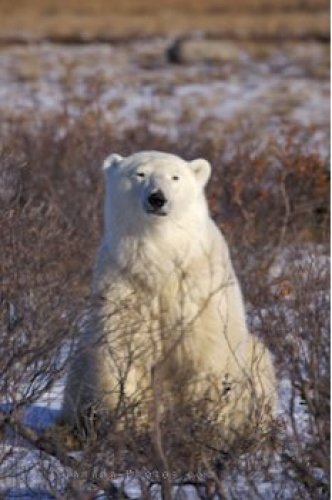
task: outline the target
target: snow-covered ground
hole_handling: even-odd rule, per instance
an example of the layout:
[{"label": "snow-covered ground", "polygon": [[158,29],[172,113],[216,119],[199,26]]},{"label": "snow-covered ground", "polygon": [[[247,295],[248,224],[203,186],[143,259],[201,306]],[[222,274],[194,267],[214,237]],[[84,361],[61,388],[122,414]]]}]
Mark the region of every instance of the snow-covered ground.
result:
[{"label": "snow-covered ground", "polygon": [[312,134],[309,138],[307,148],[319,151],[325,157],[328,153],[329,107],[329,82],[324,78],[308,76],[306,69],[308,62],[319,67],[324,64],[324,49],[316,43],[305,61],[293,54],[285,52],[272,55],[263,60],[253,60],[248,56],[241,61],[210,64],[203,63],[175,65],[167,62],[166,53],[171,40],[155,38],[152,42],[138,41],[124,45],[92,44],[88,46],[55,46],[47,43],[25,47],[13,47],[0,51],[0,111],[5,121],[10,118],[29,115],[44,117],[65,113],[72,117],[84,116],[93,113],[100,113],[103,120],[113,125],[113,133],[121,134],[125,129],[139,127],[142,123],[153,134],[166,135],[175,140],[180,139],[183,133],[222,134],[236,123],[249,122],[261,139],[272,135],[277,139],[280,131],[286,126],[312,127]]},{"label": "snow-covered ground", "polygon": [[[75,477],[75,474],[65,470],[55,459],[47,457],[38,451],[34,450],[20,439],[16,441],[11,435],[0,447],[0,490],[6,499],[21,498],[38,498],[43,499],[54,498],[45,477],[51,478],[64,488],[69,477]],[[267,500],[278,498],[287,500],[295,497],[291,482],[285,486],[284,464],[279,453],[275,452],[267,468],[250,471],[250,484],[248,480],[247,465],[251,461],[251,456],[244,456],[240,459],[235,473],[226,474],[223,480],[223,488],[228,498],[256,498],[253,492],[260,498]],[[296,391],[285,366],[279,368],[279,412],[281,439],[285,447],[291,450],[294,442],[294,428],[302,440],[310,440],[310,416],[308,408],[300,394]],[[309,244],[304,247],[289,247],[280,252],[271,266],[269,274],[272,283],[285,274],[289,275],[289,268],[305,281],[309,279],[314,280],[329,273],[329,259],[322,245],[316,246]],[[59,413],[64,383],[63,377],[52,386],[36,404],[26,409],[23,418],[24,423],[38,432],[51,426]],[[269,308],[273,308],[272,315],[277,322],[280,318],[288,324],[289,332],[299,328],[299,313],[296,309],[296,299],[291,293],[284,301],[256,311],[249,308],[249,319],[251,328],[257,331],[265,317],[270,313]],[[136,472],[128,471],[127,475],[114,479],[114,484],[123,487],[129,498],[140,498],[140,483]],[[327,310],[329,302],[327,291],[316,289],[310,299],[311,307]],[[199,498],[197,491],[193,486],[188,485],[182,487],[174,486],[173,493],[189,500],[195,500]],[[156,498],[160,498],[160,486],[154,485],[151,490]],[[308,349],[306,336],[300,336],[304,352]],[[325,327],[328,336],[329,321],[327,317]],[[104,498],[100,491],[94,498]],[[303,362],[303,376],[307,376]],[[322,473],[317,469],[317,477]]]}]

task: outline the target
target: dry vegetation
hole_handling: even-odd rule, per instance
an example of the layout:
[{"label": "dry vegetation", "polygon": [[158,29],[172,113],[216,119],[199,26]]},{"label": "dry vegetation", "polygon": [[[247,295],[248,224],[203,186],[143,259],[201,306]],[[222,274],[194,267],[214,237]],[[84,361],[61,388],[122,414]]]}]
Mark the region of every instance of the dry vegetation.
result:
[{"label": "dry vegetation", "polygon": [[[1,275],[0,302],[0,495],[10,488],[24,494],[25,484],[35,498],[96,498],[102,490],[107,498],[123,498],[129,493],[122,480],[136,478],[143,498],[154,497],[159,486],[167,499],[175,482],[201,498],[227,498],[328,499],[330,490],[330,456],[329,225],[329,172],[326,157],[313,146],[312,137],[327,137],[325,111],[317,97],[306,111],[318,120],[302,126],[291,117],[291,110],[305,105],[315,88],[315,97],[326,91],[327,51],[299,40],[276,45],[272,40],[286,32],[293,37],[327,39],[328,20],[326,0],[240,0],[236,14],[229,2],[209,0],[117,2],[10,2],[1,0],[2,19],[0,38],[6,43],[29,38],[62,41],[103,40],[168,33],[183,34],[198,28],[218,37],[227,34],[238,49],[247,50],[252,59],[227,61],[194,59],[173,67],[164,59],[169,40],[155,40],[135,54],[135,42],[120,44],[100,62],[115,68],[114,74],[93,69],[94,52],[63,53],[52,46],[46,47],[43,58],[36,48],[2,47],[4,83],[19,98],[22,93],[31,106],[1,101],[0,181]],[[210,211],[229,242],[235,267],[243,288],[251,331],[262,339],[273,352],[279,383],[281,411],[269,432],[256,434],[226,450],[210,445],[216,441],[215,426],[206,424],[204,407],[187,404],[187,413],[168,416],[155,436],[139,435],[129,418],[126,432],[111,433],[109,427],[101,439],[93,433],[81,444],[81,454],[67,454],[68,436],[51,433],[49,425],[55,418],[72,349],[85,321],[89,299],[92,267],[101,232],[103,188],[100,167],[105,156],[111,152],[127,154],[143,149],[156,149],[176,153],[188,159],[203,156],[215,167],[208,191]],[[177,85],[226,81],[246,82],[251,71],[264,72],[267,61],[268,76],[285,78],[285,86],[273,86],[250,107],[227,119],[208,115],[199,118],[198,108],[207,106],[209,96],[183,94],[178,117],[167,122],[161,134],[150,123],[162,125],[161,103],[175,99]],[[159,105],[140,109],[134,121],[129,114],[123,128],[113,112],[145,88],[156,91]],[[53,68],[59,69],[61,94],[56,112],[44,109],[35,90],[50,82],[50,94],[56,94],[57,76],[48,77]],[[108,89],[122,84],[127,92],[120,102],[109,103],[108,116],[97,102]],[[287,94],[291,79],[285,70],[296,68],[294,82],[306,80],[306,89]],[[254,37],[268,38],[270,44],[257,44]]]},{"label": "dry vegetation", "polygon": [[[269,482],[277,498],[327,498],[329,487],[329,392],[328,277],[326,268],[328,231],[328,180],[326,166],[317,155],[303,155],[291,133],[284,148],[271,143],[262,153],[255,153],[243,131],[242,146],[230,162],[220,165],[221,147],[203,139],[192,148],[190,136],[180,145],[135,129],[121,140],[114,138],[100,115],[91,122],[77,120],[65,136],[57,140],[58,120],[50,121],[40,127],[33,121],[22,126],[16,123],[8,129],[1,157],[1,211],[2,245],[1,268],[2,341],[1,346],[2,371],[1,400],[8,404],[2,416],[2,431],[8,444],[14,429],[19,443],[40,451],[42,459],[36,467],[49,483],[50,491],[64,492],[69,498],[102,488],[112,498],[116,492],[108,480],[121,472],[139,479],[147,497],[151,494],[153,484],[161,482],[163,471],[169,471],[163,486],[165,496],[173,478],[197,488],[203,497],[209,498],[209,489],[217,487],[221,497],[231,498],[245,492],[247,498],[257,498],[260,482]],[[176,152],[188,158],[204,156],[217,167],[209,189],[211,211],[230,242],[236,266],[243,284],[253,331],[264,339],[274,353],[278,373],[288,392],[282,401],[287,404],[274,432],[224,453],[208,446],[214,441],[213,427],[200,417],[199,407],[187,408],[187,414],[177,418],[177,426],[162,427],[163,460],[160,466],[160,451],[133,431],[100,440],[92,435],[84,445],[82,460],[70,458],[60,437],[41,436],[22,423],[22,415],[29,405],[38,406],[38,400],[63,377],[69,347],[76,334],[74,328],[88,298],[91,268],[100,234],[100,218],[102,194],[100,167],[102,158],[110,151],[133,152],[147,147]],[[56,457],[56,461],[66,467],[67,473],[51,475],[46,457]],[[2,460],[5,474],[11,452],[7,445]],[[277,273],[270,271],[283,254]]]},{"label": "dry vegetation", "polygon": [[37,39],[43,38],[62,41],[101,39],[110,40],[141,36],[181,34],[195,30],[202,30],[223,36],[228,35],[245,38],[249,36],[272,37],[294,36],[328,38],[329,34],[329,18],[328,14],[329,2],[325,0],[242,0],[232,3],[222,0],[201,1],[197,0],[164,0],[160,2],[127,0],[123,2],[102,0],[97,2],[81,1],[60,2],[55,0],[10,2],[6,0],[2,0],[0,4],[2,21],[1,34],[2,40]]}]

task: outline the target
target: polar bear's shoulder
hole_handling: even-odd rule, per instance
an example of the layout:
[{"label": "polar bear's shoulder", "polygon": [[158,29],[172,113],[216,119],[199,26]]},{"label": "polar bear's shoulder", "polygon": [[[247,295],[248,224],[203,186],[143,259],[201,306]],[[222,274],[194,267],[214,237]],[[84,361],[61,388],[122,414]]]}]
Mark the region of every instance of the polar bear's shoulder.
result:
[{"label": "polar bear's shoulder", "polygon": [[111,258],[111,253],[106,240],[107,239],[103,239],[100,245],[96,255],[95,264],[93,272],[92,286],[92,290],[94,293],[102,290],[106,284],[109,279],[112,267]]}]

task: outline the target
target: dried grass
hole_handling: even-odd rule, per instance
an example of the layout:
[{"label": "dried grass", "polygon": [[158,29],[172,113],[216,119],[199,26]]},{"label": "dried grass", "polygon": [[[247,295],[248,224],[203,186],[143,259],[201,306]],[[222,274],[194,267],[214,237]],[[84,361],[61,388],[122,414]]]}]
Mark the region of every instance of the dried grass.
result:
[{"label": "dried grass", "polygon": [[[303,154],[301,134],[291,130],[283,147],[271,140],[263,151],[254,150],[251,130],[244,129],[230,161],[222,160],[224,143],[203,138],[193,145],[191,137],[183,137],[181,145],[149,133],[147,127],[136,128],[119,137],[98,115],[73,121],[65,115],[41,123],[34,121],[8,124],[0,159],[0,219],[2,242],[0,261],[1,279],[1,373],[0,398],[11,405],[12,412],[2,410],[0,427],[8,442],[8,429],[12,429],[44,458],[52,456],[74,472],[75,480],[52,474],[45,464],[41,468],[51,491],[73,498],[103,488],[111,499],[116,493],[109,480],[121,471],[132,471],[141,482],[142,491],[149,499],[151,483],[162,483],[165,499],[169,495],[172,481],[176,478],[197,488],[203,498],[208,498],[214,488],[221,498],[238,498],[245,490],[247,499],[259,496],[259,481],[268,482],[281,498],[298,498],[327,498],[329,489],[329,402],[328,275],[324,266],[320,269],[316,262],[327,256],[329,236],[329,179],[326,166],[319,156]],[[89,293],[91,269],[101,230],[102,192],[100,166],[105,155],[114,150],[125,154],[142,149],[168,150],[190,159],[200,155],[209,159],[215,167],[208,193],[212,214],[229,241],[235,265],[244,289],[252,330],[268,344],[274,354],[279,378],[289,382],[288,406],[274,433],[258,438],[247,449],[244,442],[223,457],[207,447],[213,440],[213,428],[197,418],[199,411],[195,408],[178,420],[178,427],[167,425],[161,429],[165,456],[156,472],[156,449],[134,433],[111,435],[109,439],[90,438],[84,446],[82,461],[69,459],[59,437],[36,434],[23,424],[21,416],[24,409],[33,404],[59,380],[66,368],[66,357],[61,356],[61,349],[75,337],[75,325],[86,304]],[[304,430],[296,405],[300,397],[309,421]],[[284,254],[282,271],[276,277],[271,274],[271,266]],[[311,264],[303,265],[303,253],[312,248]],[[60,139],[57,132],[68,120],[72,124]],[[193,421],[197,424],[194,433],[187,434]],[[163,467],[167,468],[166,482],[162,475]],[[9,458],[2,454],[2,464]]]},{"label": "dried grass", "polygon": [[233,5],[226,1],[210,0],[201,3],[196,0],[164,0],[157,4],[149,0],[140,0],[136,2],[129,0],[120,3],[115,1],[79,2],[72,0],[68,2],[56,2],[52,0],[15,3],[15,6],[6,0],[1,0],[2,14],[1,39],[6,40],[38,39],[43,38],[67,42],[82,42],[94,39],[121,39],[134,36],[168,35],[199,30],[244,38],[250,36],[278,37],[288,35],[319,37],[328,38],[329,34],[328,4],[327,0],[287,0],[242,0]]}]

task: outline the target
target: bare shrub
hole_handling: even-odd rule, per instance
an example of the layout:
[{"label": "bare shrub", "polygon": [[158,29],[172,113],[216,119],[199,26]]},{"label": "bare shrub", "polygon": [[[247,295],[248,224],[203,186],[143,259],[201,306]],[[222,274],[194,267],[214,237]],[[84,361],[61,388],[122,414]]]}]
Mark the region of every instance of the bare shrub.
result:
[{"label": "bare shrub", "polygon": [[[214,491],[221,498],[264,498],[264,487],[277,498],[329,498],[329,398],[328,277],[326,271],[328,244],[328,178],[325,165],[318,156],[303,154],[305,138],[299,139],[295,132],[289,134],[283,147],[271,141],[263,151],[253,149],[251,139],[244,130],[241,145],[229,161],[222,158],[222,146],[203,140],[193,146],[188,136],[179,146],[168,139],[151,135],[144,127],[130,131],[122,140],[96,115],[79,119],[74,124],[65,113],[56,120],[40,124],[35,122],[7,125],[0,161],[1,289],[1,385],[1,451],[0,478],[5,486],[22,489],[22,480],[48,491],[56,497],[92,498],[102,489],[109,498],[124,494],[126,480],[135,478],[145,499],[155,495],[157,486],[161,484],[165,498],[175,494],[174,484],[195,488],[202,498],[210,498]],[[264,432],[253,440],[241,440],[226,451],[214,445],[219,429],[206,419],[206,405],[201,401],[185,401],[181,411],[170,404],[161,419],[155,404],[155,435],[139,432],[129,413],[124,429],[99,436],[90,432],[79,457],[67,454],[68,437],[51,431],[42,432],[35,416],[42,398],[47,398],[61,382],[77,331],[75,325],[88,303],[91,268],[99,239],[102,192],[99,166],[103,157],[111,150],[125,154],[142,149],[170,150],[189,158],[204,156],[216,166],[209,191],[210,205],[215,218],[227,236],[248,304],[248,318],[252,331],[265,341],[274,354],[278,372],[283,409],[273,431]],[[281,272],[276,274],[271,271],[281,257]],[[39,476],[31,478],[32,466]],[[112,422],[106,422],[107,430],[112,431]]]}]

